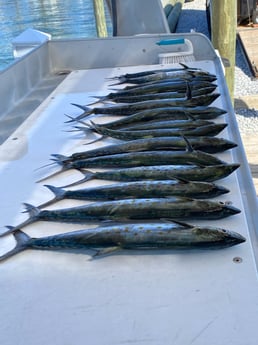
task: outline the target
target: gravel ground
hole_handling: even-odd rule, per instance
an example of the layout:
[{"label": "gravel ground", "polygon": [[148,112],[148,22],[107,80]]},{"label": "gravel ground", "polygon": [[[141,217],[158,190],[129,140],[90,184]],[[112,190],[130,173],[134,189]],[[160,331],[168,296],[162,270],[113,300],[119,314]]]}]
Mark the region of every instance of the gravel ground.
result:
[{"label": "gravel ground", "polygon": [[[189,32],[192,30],[202,33],[210,38],[207,25],[205,0],[196,0],[184,3],[177,27],[177,32]],[[236,51],[235,83],[235,98],[250,95],[258,95],[258,79],[254,79],[242,50],[240,43],[237,40]],[[240,132],[242,134],[258,133],[258,109],[237,108],[235,110]]]}]

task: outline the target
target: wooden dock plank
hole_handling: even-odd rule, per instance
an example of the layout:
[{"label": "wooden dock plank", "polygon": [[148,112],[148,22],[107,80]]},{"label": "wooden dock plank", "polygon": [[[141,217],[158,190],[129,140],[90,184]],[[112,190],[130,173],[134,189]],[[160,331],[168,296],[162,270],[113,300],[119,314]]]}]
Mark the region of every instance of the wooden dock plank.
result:
[{"label": "wooden dock plank", "polygon": [[237,33],[244,50],[245,53],[250,66],[253,72],[255,77],[258,77],[258,39],[257,41],[258,33],[258,28],[248,27],[244,27],[246,28],[238,28]]},{"label": "wooden dock plank", "polygon": [[[249,133],[242,133],[241,136],[246,155],[249,165],[257,195],[258,197],[258,133],[254,132]],[[253,109],[258,110],[258,95],[250,95],[240,96],[234,99],[234,106],[235,110],[240,109]]]},{"label": "wooden dock plank", "polygon": [[246,155],[252,176],[257,196],[258,196],[258,136],[250,135],[243,135],[241,136]]}]

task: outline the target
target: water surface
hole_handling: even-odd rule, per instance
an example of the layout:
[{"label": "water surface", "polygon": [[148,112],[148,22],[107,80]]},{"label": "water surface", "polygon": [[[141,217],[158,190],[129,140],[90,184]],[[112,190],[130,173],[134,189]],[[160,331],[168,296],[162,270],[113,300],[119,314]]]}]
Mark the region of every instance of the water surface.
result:
[{"label": "water surface", "polygon": [[[94,15],[93,0],[0,0],[0,69],[3,69],[13,62],[13,54],[11,41],[26,29],[33,28],[51,34],[53,39],[60,39],[97,37]],[[108,25],[108,32],[111,33],[111,25],[107,9],[106,14]]]}]

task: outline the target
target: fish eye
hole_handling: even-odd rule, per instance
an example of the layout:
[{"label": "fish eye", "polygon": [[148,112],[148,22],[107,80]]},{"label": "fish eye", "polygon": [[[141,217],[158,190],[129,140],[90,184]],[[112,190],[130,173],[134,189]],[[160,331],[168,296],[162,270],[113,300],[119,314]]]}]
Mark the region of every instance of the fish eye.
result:
[{"label": "fish eye", "polygon": [[225,205],[229,206],[233,204],[232,203],[231,201],[227,201],[226,203],[225,201]]}]

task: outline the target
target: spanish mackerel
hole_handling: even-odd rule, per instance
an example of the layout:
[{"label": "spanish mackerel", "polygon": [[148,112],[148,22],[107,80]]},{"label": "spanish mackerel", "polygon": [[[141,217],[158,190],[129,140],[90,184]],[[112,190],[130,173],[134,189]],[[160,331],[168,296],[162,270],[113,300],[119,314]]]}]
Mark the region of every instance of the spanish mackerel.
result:
[{"label": "spanish mackerel", "polygon": [[28,219],[16,226],[0,234],[2,236],[24,227],[38,221],[46,221],[83,224],[88,222],[113,221],[117,222],[133,220],[154,219],[156,220],[164,218],[169,219],[205,219],[209,220],[220,219],[235,215],[241,212],[238,208],[219,201],[203,200],[179,197],[172,197],[168,198],[145,198],[98,202],[75,207],[50,210],[42,210],[30,204],[24,204],[29,215]]},{"label": "spanish mackerel", "polygon": [[79,170],[89,168],[125,168],[141,166],[162,165],[173,165],[187,164],[185,165],[197,164],[203,166],[224,164],[225,162],[210,154],[200,151],[196,151],[188,149],[187,151],[155,151],[129,152],[111,155],[107,155],[72,161],[66,161],[62,156],[56,155],[54,161],[56,163],[62,166],[61,170],[53,173],[37,182],[39,182],[70,169],[75,169]]},{"label": "spanish mackerel", "polygon": [[80,184],[87,181],[95,179],[99,180],[122,181],[156,180],[182,179],[194,181],[202,181],[213,182],[226,177],[233,173],[240,165],[235,163],[233,164],[226,164],[202,167],[194,165],[190,165],[174,166],[170,165],[156,166],[142,166],[131,168],[126,168],[103,171],[98,171],[94,172],[87,170],[80,170],[84,177],[79,180],[63,186],[63,188]]},{"label": "spanish mackerel", "polygon": [[106,200],[115,200],[133,198],[167,197],[174,196],[189,197],[199,199],[204,199],[216,197],[229,192],[229,190],[222,186],[217,185],[213,183],[203,182],[195,182],[183,180],[171,180],[149,181],[125,182],[75,190],[68,190],[50,185],[46,185],[47,188],[54,193],[55,197],[37,207],[43,208],[63,199],[87,200],[91,201]]},{"label": "spanish mackerel", "polygon": [[[149,100],[160,99],[175,99],[184,101],[185,100],[187,96],[186,91],[184,92],[178,93],[180,92],[176,92],[166,91],[168,92],[149,93],[132,95],[132,93],[126,96],[122,95],[118,93],[110,93],[109,95],[103,96],[92,96],[98,99],[94,102],[87,105],[92,105],[96,103],[109,101],[117,103],[131,103]],[[204,88],[202,88],[191,90],[191,96],[194,97],[202,96],[203,95],[207,95],[211,93],[215,90],[217,86],[216,85],[212,85]]]},{"label": "spanish mackerel", "polygon": [[183,70],[173,71],[163,71],[161,70],[158,72],[142,76],[135,77],[129,76],[124,75],[120,77],[117,77],[118,82],[115,84],[111,84],[113,85],[117,85],[125,83],[138,84],[142,84],[148,82],[154,82],[162,80],[174,78],[174,79],[191,80],[197,77],[201,78],[202,80],[212,82],[216,80],[217,78],[216,76],[205,71],[199,70],[191,70],[181,69]]},{"label": "spanish mackerel", "polygon": [[[140,139],[159,137],[180,136],[194,137],[205,136],[215,136],[227,127],[227,123],[223,123],[211,124],[202,126],[195,128],[183,129],[185,128],[156,128],[152,129],[132,130],[126,129],[128,130],[117,130],[111,129],[102,125],[100,126],[93,122],[91,122],[91,125],[88,125],[88,129],[90,129],[95,132],[102,135],[99,140],[105,137],[110,137],[121,140],[127,140],[125,141]],[[81,126],[77,128],[81,130]],[[83,133],[85,130],[83,127]]]},{"label": "spanish mackerel", "polygon": [[192,98],[189,100],[177,101],[169,99],[165,99],[151,100],[133,103],[120,105],[116,105],[105,107],[93,107],[93,108],[86,106],[73,103],[71,104],[82,109],[84,113],[78,116],[77,119],[83,118],[92,114],[101,114],[124,115],[129,115],[143,110],[157,108],[172,107],[179,111],[181,110],[176,108],[183,108],[182,111],[189,111],[191,114],[191,109],[197,107],[206,107],[218,98],[219,94],[213,94],[209,95],[205,95],[197,97]]},{"label": "spanish mackerel", "polygon": [[[129,114],[121,119],[109,123],[109,127],[112,126],[113,128],[127,124],[135,123],[135,121],[138,121],[158,119],[162,120],[166,119],[183,120],[188,120],[190,116],[196,119],[203,119],[207,120],[214,119],[226,113],[227,112],[219,108],[213,107],[198,107],[194,108],[178,107],[163,107],[157,108],[144,110],[133,114]],[[88,116],[83,113],[75,118],[69,117],[71,119],[66,122],[78,121]],[[108,115],[109,108],[105,107],[106,108],[101,108],[104,115]],[[117,114],[111,114],[114,115],[121,115],[118,110]],[[115,107],[110,107],[112,109]],[[107,111],[107,113],[104,112]]]},{"label": "spanish mackerel", "polygon": [[[204,120],[192,118],[179,120],[173,120],[175,119],[167,120],[159,120],[158,118],[153,120],[148,121],[135,121],[131,124],[127,124],[118,126],[113,123],[115,122],[100,124],[97,125],[100,127],[115,129],[120,129],[124,130],[131,129],[151,129],[166,128],[182,129],[186,130],[214,124],[216,124],[212,121]],[[87,132],[90,128],[90,124],[86,122],[78,120],[78,123],[81,123],[84,127],[76,126],[74,127],[85,132]]]},{"label": "spanish mackerel", "polygon": [[160,138],[140,139],[122,143],[108,145],[94,149],[74,153],[69,156],[66,156],[58,154],[52,154],[53,160],[54,162],[57,159],[65,162],[69,162],[94,157],[107,155],[111,155],[121,153],[142,151],[163,150],[179,151],[192,150],[199,150],[208,153],[216,153],[225,151],[233,148],[237,146],[235,143],[223,138],[213,137],[203,137],[193,138],[185,139],[187,138],[169,137],[162,137]]},{"label": "spanish mackerel", "polygon": [[216,76],[207,71],[204,70],[199,68],[190,67],[183,63],[179,63],[181,67],[177,68],[178,67],[170,68],[165,68],[146,70],[142,70],[144,71],[126,73],[121,75],[109,78],[107,79],[112,80],[116,80],[116,79],[120,80],[122,78],[128,78],[126,79],[134,78],[143,77],[151,75],[162,72],[183,72],[181,71],[190,72],[200,72],[200,75],[211,75],[216,78]]},{"label": "spanish mackerel", "polygon": [[[150,82],[147,82],[139,84],[129,84],[121,88],[121,84],[118,88],[108,88],[112,90],[120,92],[121,91],[131,91],[136,90],[142,93],[141,90],[143,88],[145,93],[145,88],[151,88],[147,90],[150,91],[150,90],[154,91],[156,90],[152,88],[158,87],[163,84],[170,84],[174,83],[176,86],[176,88],[169,89],[169,91],[175,90],[176,91],[180,91],[185,90],[186,84],[190,85],[192,89],[195,88],[200,88],[215,84],[212,81],[206,80],[200,76],[198,76],[194,78],[189,80],[189,79],[185,80],[180,78],[168,78]],[[214,81],[216,80],[215,78]]]},{"label": "spanish mackerel", "polygon": [[191,89],[193,94],[200,89],[203,90],[211,88],[216,89],[217,85],[209,82],[197,81],[195,80],[187,82],[182,82],[181,80],[177,81],[166,80],[159,83],[136,86],[128,88],[121,89],[115,89],[116,92],[112,92],[104,96],[93,96],[100,99],[100,101],[111,100],[115,97],[120,96],[136,96],[136,95],[157,93],[166,92],[173,92],[178,93],[185,94],[187,89],[187,84]]},{"label": "spanish mackerel", "polygon": [[206,120],[172,120],[156,121],[151,121],[145,122],[147,121],[141,121],[133,125],[122,126],[124,127],[118,129],[127,130],[133,130],[154,129],[159,129],[178,128],[190,130],[195,128],[199,128],[203,126],[211,125],[215,124],[214,122]]},{"label": "spanish mackerel", "polygon": [[32,238],[20,230],[16,230],[13,234],[17,243],[14,248],[0,257],[0,262],[18,253],[28,249],[47,250],[69,249],[80,250],[92,250],[96,253],[93,256],[111,253],[124,249],[133,250],[150,250],[157,249],[162,250],[177,249],[175,250],[188,249],[221,249],[237,245],[246,241],[244,237],[238,233],[220,228],[214,227],[203,227],[177,222],[172,223],[168,222],[154,223],[126,224],[112,225],[76,231],[39,238]]}]

